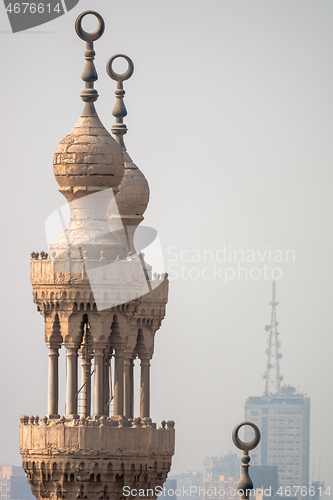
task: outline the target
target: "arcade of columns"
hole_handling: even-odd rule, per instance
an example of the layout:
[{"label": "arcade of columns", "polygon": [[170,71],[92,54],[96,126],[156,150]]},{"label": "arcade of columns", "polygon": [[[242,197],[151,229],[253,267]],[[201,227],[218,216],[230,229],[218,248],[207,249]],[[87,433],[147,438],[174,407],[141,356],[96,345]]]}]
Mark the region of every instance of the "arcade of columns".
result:
[{"label": "arcade of columns", "polygon": [[[81,117],[73,129],[60,143],[54,156],[54,172],[61,192],[70,204],[71,216],[69,225],[62,236],[50,245],[49,254],[32,252],[31,269],[34,301],[45,320],[45,336],[49,357],[48,388],[48,412],[44,418],[21,416],[20,447],[24,466],[35,498],[90,498],[123,498],[123,486],[151,488],[162,485],[170,469],[174,448],[174,421],[164,421],[158,429],[150,417],[150,363],[154,348],[154,337],[164,317],[168,294],[168,275],[154,275],[143,254],[136,254],[133,241],[135,230],[142,220],[149,198],[149,186],[144,176],[128,155],[122,138],[127,129],[123,122],[125,115],[123,82],[133,74],[133,62],[126,56],[117,55],[110,59],[107,66],[108,76],[117,81],[116,104],[113,111],[116,121],[112,128],[115,140],[106,130],[99,119],[94,104],[98,95],[93,85],[98,76],[93,62],[95,54],[93,44],[104,32],[104,21],[98,13],[89,11],[80,15],[76,22],[76,32],[86,43],[86,64],[82,76],[86,86],[80,95],[85,104]],[[58,351],[63,345],[66,350],[66,415],[60,416],[58,402],[59,382]],[[134,416],[134,389],[133,370],[135,358],[140,359],[140,418]],[[84,32],[81,19],[88,14],[93,14],[99,20],[99,28],[93,33]],[[129,69],[121,75],[114,72],[112,66],[116,57],[125,57]],[[110,384],[110,361],[114,356],[114,373]],[[78,359],[80,359],[81,375],[79,384]],[[109,416],[111,400],[113,404],[113,416]]]}]

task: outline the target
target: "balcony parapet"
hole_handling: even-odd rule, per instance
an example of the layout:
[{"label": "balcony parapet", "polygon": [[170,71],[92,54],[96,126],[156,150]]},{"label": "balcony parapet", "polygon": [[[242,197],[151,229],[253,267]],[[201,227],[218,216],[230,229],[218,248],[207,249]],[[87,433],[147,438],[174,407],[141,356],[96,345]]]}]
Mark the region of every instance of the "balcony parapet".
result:
[{"label": "balcony parapet", "polygon": [[[131,257],[127,260],[111,261],[102,258],[98,261],[85,259],[74,259],[70,257],[57,261],[50,260],[44,251],[39,254],[33,251],[30,269],[35,301],[40,308],[40,303],[58,301],[62,299],[64,291],[68,300],[75,300],[77,293],[85,290],[92,293],[98,309],[105,309],[140,298],[145,302],[166,304],[168,299],[168,275],[153,273],[146,269],[146,265],[138,256]],[[41,253],[44,258],[37,258]]]},{"label": "balcony parapet", "polygon": [[92,427],[104,426],[115,427],[149,428],[158,430],[173,429],[175,426],[175,422],[171,420],[161,422],[161,427],[156,428],[156,423],[152,422],[152,419],[148,417],[141,419],[140,417],[128,418],[122,416],[118,417],[95,416],[89,417],[70,418],[63,416],[59,418],[49,418],[45,416],[42,418],[35,416],[22,415],[20,418],[21,424],[28,426],[52,426],[63,425],[67,427],[85,426]]},{"label": "balcony parapet", "polygon": [[162,422],[160,427],[156,428],[156,424],[152,422],[150,418],[140,419],[141,418],[127,419],[120,417],[116,420],[107,417],[93,418],[67,419],[63,417],[56,419],[22,416],[20,428],[20,450],[23,457],[36,456],[49,456],[62,455],[81,456],[82,454],[92,456],[148,456],[155,455],[171,458],[174,453],[175,431],[173,421]]}]

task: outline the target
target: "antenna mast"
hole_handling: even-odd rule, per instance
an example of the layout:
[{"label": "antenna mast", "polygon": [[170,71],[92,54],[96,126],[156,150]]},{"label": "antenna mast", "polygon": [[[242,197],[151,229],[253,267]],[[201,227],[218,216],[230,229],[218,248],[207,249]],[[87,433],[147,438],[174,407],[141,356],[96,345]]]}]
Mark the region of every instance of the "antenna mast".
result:
[{"label": "antenna mast", "polygon": [[265,383],[265,396],[276,395],[281,394],[281,380],[283,380],[283,376],[280,376],[279,360],[283,356],[279,352],[280,342],[278,339],[279,332],[277,331],[278,323],[276,320],[276,307],[279,303],[276,299],[276,282],[273,280],[272,289],[272,301],[269,303],[272,307],[271,318],[271,324],[265,327],[266,332],[269,334],[268,345],[266,352],[268,356],[266,371],[264,375]]}]

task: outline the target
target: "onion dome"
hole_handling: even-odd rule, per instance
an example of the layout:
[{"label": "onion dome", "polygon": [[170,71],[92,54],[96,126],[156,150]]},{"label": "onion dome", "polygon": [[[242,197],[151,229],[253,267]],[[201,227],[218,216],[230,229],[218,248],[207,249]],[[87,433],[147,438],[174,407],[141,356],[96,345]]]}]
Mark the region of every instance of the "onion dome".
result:
[{"label": "onion dome", "polygon": [[73,129],[60,143],[56,150],[54,157],[54,173],[57,181],[60,186],[60,191],[69,202],[80,196],[108,188],[112,188],[116,192],[123,176],[124,170],[124,159],[120,148],[116,142],[104,127],[93,108],[90,116],[86,116],[82,115]]},{"label": "onion dome", "polygon": [[[74,128],[60,143],[55,153],[54,160],[54,171],[56,179],[60,187],[60,191],[70,203],[71,216],[69,225],[62,236],[50,246],[50,253],[60,261],[69,251],[72,259],[88,259],[99,260],[102,254],[103,259],[112,260],[125,253],[126,249],[110,231],[108,224],[107,213],[108,206],[118,191],[118,187],[122,180],[124,172],[124,159],[121,148],[117,142],[103,126],[96,112],[94,104],[98,97],[98,93],[94,88],[94,83],[98,78],[96,70],[93,62],[95,54],[93,47],[93,41],[97,40],[104,33],[104,20],[99,14],[93,11],[86,11],[77,18],[75,26],[78,36],[87,42],[85,54],[86,64],[81,78],[85,83],[85,88],[81,93],[81,97],[85,104],[82,114]],[[98,17],[99,27],[94,33],[86,33],[82,27],[82,18],[89,13]]]},{"label": "onion dome", "polygon": [[146,210],[149,200],[149,185],[144,175],[138,167],[134,164],[126,150],[123,154],[125,161],[125,172],[121,183],[119,187],[119,191],[115,196],[119,212],[123,217],[128,216],[142,216]]}]

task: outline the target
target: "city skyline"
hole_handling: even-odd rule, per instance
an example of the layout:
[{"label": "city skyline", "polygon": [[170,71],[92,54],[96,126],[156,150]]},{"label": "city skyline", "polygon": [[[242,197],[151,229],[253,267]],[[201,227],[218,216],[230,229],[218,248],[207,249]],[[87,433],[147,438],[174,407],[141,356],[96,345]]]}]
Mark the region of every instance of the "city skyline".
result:
[{"label": "city skyline", "polygon": [[[167,417],[176,420],[177,448],[172,472],[198,468],[203,456],[232,452],[231,431],[243,418],[243,403],[249,395],[264,392],[265,336],[272,276],[264,277],[262,266],[281,269],[282,277],[278,280],[279,318],[283,350],[282,371],[286,381],[311,397],[312,409],[310,480],[314,461],[316,480],[321,453],[321,479],[332,485],[329,457],[331,439],[324,428],[333,409],[330,393],[332,381],[330,319],[332,269],[331,260],[332,237],[330,231],[332,169],[330,148],[333,108],[332,89],[332,5],[328,2],[302,1],[271,3],[260,1],[226,3],[197,1],[156,5],[150,0],[138,6],[133,1],[104,3],[98,0],[93,4],[109,22],[106,47],[97,47],[98,90],[101,96],[96,108],[106,129],[112,128],[113,89],[104,69],[111,52],[124,51],[133,59],[137,70],[126,88],[127,142],[132,157],[150,181],[152,196],[146,219],[147,226],[158,229],[167,270],[170,266],[170,302],[152,363],[154,404],[152,410],[154,420]],[[77,14],[92,5],[83,0],[70,13],[30,32],[13,35],[3,9],[0,28],[6,48],[4,58],[10,73],[4,80],[3,171],[6,187],[2,195],[3,231],[7,238],[2,248],[3,268],[3,352],[7,353],[1,367],[2,398],[7,404],[2,416],[2,462],[19,463],[17,426],[22,413],[46,414],[46,354],[41,335],[43,324],[32,304],[29,277],[30,252],[46,249],[44,218],[63,204],[53,179],[52,156],[57,144],[74,125],[82,104],[77,96],[81,90],[82,60],[71,57],[64,61],[64,51],[79,51],[72,28]],[[220,261],[219,251],[225,247],[256,252],[253,262]],[[271,247],[273,251],[293,251],[295,257],[278,263],[262,252]],[[189,456],[188,448],[200,428],[196,454]],[[225,283],[225,267],[231,267],[233,278]],[[69,92],[69,81],[74,81],[74,92]],[[213,251],[213,263],[205,252]],[[65,406],[62,390],[59,404]],[[225,401],[232,410],[225,412]]]}]

